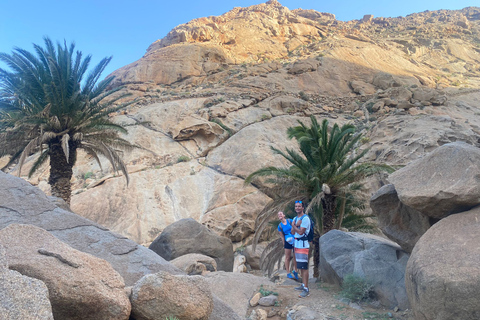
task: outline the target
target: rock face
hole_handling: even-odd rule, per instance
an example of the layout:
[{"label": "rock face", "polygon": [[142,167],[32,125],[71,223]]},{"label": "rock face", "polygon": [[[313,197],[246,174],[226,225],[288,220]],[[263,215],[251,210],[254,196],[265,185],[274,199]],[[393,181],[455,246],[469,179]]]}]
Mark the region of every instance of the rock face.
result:
[{"label": "rock face", "polygon": [[75,249],[94,255],[109,262],[115,270],[122,275],[126,285],[132,285],[144,275],[150,273],[163,270],[180,275],[181,271],[150,250],[137,244],[123,236],[113,233],[96,223],[58,207],[46,197],[44,193],[24,180],[0,171],[0,228],[4,228],[13,223],[34,225],[46,230]]},{"label": "rock face", "polygon": [[147,275],[138,281],[132,290],[131,300],[132,302],[132,316],[138,320],[148,320],[163,319],[167,317],[174,317],[187,320],[207,320],[212,312],[213,308],[213,297],[208,285],[202,276],[187,276],[177,275],[175,276],[165,272],[161,272],[155,274]]},{"label": "rock face", "polygon": [[480,150],[473,146],[460,142],[443,145],[427,155],[390,175],[389,181],[394,184],[401,202],[410,207],[415,209],[429,217],[440,219],[452,214],[467,210],[480,203],[480,186],[478,182],[480,175]]},{"label": "rock face", "polygon": [[379,226],[383,233],[393,241],[400,245],[406,252],[410,253],[421,236],[430,228],[431,224],[429,217],[414,209],[402,203],[399,199],[394,185],[390,184],[382,187],[373,195],[370,201],[370,206],[373,212],[378,218]]},{"label": "rock face", "polygon": [[15,270],[26,276],[38,279],[44,282],[47,287],[54,317],[61,319],[129,319],[131,305],[125,292],[125,286],[122,278],[106,261],[74,249],[59,240],[43,229],[29,225],[12,224],[0,231],[0,244],[6,248],[6,255],[10,269]]},{"label": "rock face", "polygon": [[325,282],[332,283],[341,284],[344,277],[349,274],[354,274],[362,277],[370,281],[374,286],[374,291],[379,301],[384,305],[391,308],[397,307],[401,309],[407,309],[409,306],[405,285],[405,270],[409,256],[406,252],[402,251],[400,247],[392,242],[382,238],[368,234],[356,233],[347,233],[337,230],[331,230],[320,238],[320,264],[319,268],[320,276]]},{"label": "rock face", "polygon": [[478,308],[478,296],[480,292],[479,277],[480,279],[480,256],[478,244],[480,237],[479,223],[480,217],[480,209],[477,207],[469,211],[452,215],[436,223],[423,235],[416,245],[407,264],[405,279],[408,296],[415,318],[420,320],[475,319],[480,318],[480,312]]},{"label": "rock face", "polygon": [[[363,19],[345,22],[336,20],[332,14],[300,9],[290,10],[274,0],[247,8],[236,8],[220,16],[200,18],[174,28],[166,37],[152,44],[143,58],[115,72],[115,86],[124,85],[120,92],[132,94],[136,102],[115,114],[108,115],[115,121],[131,125],[125,138],[143,147],[123,156],[131,177],[129,186],[111,171],[102,171],[95,161],[80,153],[74,171],[72,209],[79,214],[97,222],[141,244],[149,244],[170,224],[184,218],[192,218],[233,242],[248,243],[254,231],[255,218],[271,199],[258,188],[264,185],[259,180],[247,187],[243,186],[244,177],[262,166],[289,166],[282,158],[272,153],[271,146],[281,149],[296,147],[296,142],[287,138],[286,129],[301,120],[307,124],[310,115],[333,122],[354,124],[365,133],[364,141],[370,149],[365,160],[404,166],[448,142],[461,141],[477,146],[480,136],[479,100],[480,76],[478,46],[480,35],[480,9],[475,7],[452,11],[429,11],[396,18],[367,17]],[[48,193],[48,165],[44,165],[30,181]],[[369,192],[375,192],[381,184],[377,180]],[[27,161],[25,169],[33,164]]]},{"label": "rock face", "polygon": [[52,309],[49,299],[48,289],[44,283],[37,279],[25,276],[14,270],[8,270],[8,267],[5,255],[5,248],[0,246],[0,317],[5,320],[26,319],[53,320]]},{"label": "rock face", "polygon": [[218,270],[229,271],[233,271],[233,249],[232,242],[227,238],[218,236],[204,226],[190,217],[189,219],[183,219],[167,227],[158,238],[153,241],[149,248],[164,258],[169,261],[189,253],[199,253],[214,258],[217,264]]}]

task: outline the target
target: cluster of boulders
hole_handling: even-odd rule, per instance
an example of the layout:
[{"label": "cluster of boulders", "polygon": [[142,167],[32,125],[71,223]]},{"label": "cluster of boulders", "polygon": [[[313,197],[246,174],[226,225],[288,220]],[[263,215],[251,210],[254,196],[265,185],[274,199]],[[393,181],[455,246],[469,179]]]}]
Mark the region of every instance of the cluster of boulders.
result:
[{"label": "cluster of boulders", "polygon": [[390,185],[383,186],[371,199],[371,207],[378,220],[383,233],[396,242],[407,252],[411,254],[406,266],[405,281],[408,299],[417,319],[479,319],[478,306],[480,262],[477,246],[480,232],[479,216],[480,192],[480,148],[461,142],[456,142],[443,145],[424,157],[413,162],[389,176]]},{"label": "cluster of boulders", "polygon": [[[240,319],[246,314],[248,305],[246,297],[252,296],[259,286],[270,281],[253,275],[219,271],[233,269],[233,250],[231,241],[215,234],[192,219],[180,220],[172,229],[180,232],[173,236],[167,230],[151,246],[164,255],[168,251],[169,262],[153,251],[86,219],[58,206],[57,200],[47,197],[38,189],[22,179],[0,172],[0,289],[0,318],[5,319],[133,319],[137,320],[162,319],[170,316],[182,319]],[[236,287],[235,293],[230,293],[229,288]]]}]

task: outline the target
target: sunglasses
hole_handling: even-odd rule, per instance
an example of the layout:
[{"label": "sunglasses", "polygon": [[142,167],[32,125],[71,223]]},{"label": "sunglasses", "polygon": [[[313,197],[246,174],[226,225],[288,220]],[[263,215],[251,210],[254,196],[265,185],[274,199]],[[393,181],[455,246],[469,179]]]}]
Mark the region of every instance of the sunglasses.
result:
[{"label": "sunglasses", "polygon": [[303,202],[301,201],[295,201],[295,205],[297,203],[303,204]]}]

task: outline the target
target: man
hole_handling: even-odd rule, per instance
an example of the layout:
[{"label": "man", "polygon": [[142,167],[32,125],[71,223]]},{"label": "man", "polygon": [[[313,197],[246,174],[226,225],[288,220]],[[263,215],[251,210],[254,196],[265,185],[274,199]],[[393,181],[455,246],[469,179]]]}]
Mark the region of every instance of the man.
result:
[{"label": "man", "polygon": [[304,205],[302,201],[295,201],[295,211],[297,215],[292,222],[292,234],[294,231],[294,252],[297,265],[297,270],[299,268],[302,279],[302,285],[294,289],[300,291],[301,291],[299,295],[301,298],[309,296],[308,280],[309,276],[308,264],[309,248],[309,243],[306,237],[310,229],[310,218],[304,212]]}]

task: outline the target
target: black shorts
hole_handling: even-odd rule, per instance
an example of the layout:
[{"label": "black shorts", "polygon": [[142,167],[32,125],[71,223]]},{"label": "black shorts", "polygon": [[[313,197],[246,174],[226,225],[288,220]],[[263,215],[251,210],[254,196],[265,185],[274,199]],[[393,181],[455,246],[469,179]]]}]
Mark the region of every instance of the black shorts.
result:
[{"label": "black shorts", "polygon": [[284,249],[293,249],[293,245],[289,244],[286,240],[284,243]]}]

